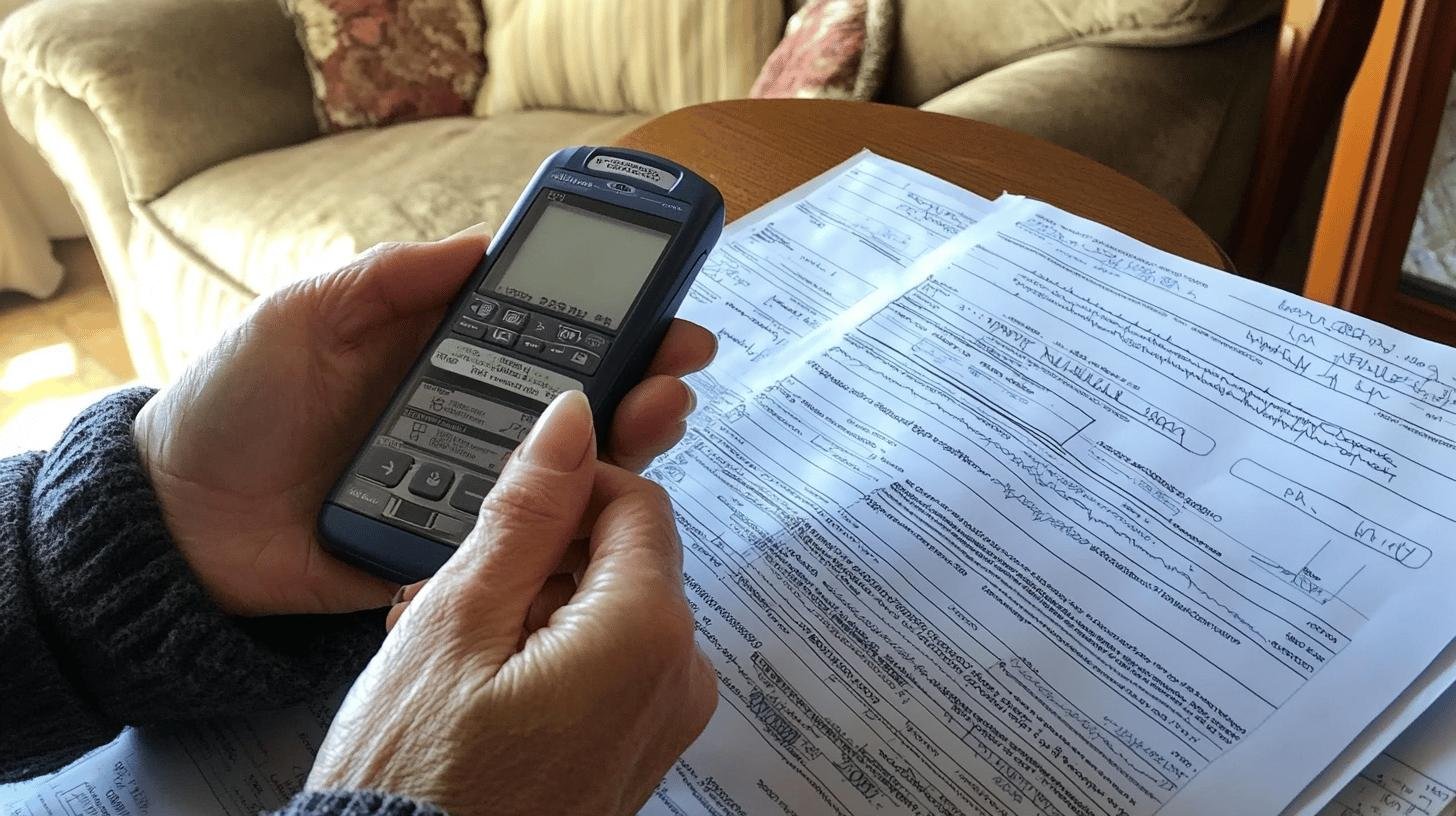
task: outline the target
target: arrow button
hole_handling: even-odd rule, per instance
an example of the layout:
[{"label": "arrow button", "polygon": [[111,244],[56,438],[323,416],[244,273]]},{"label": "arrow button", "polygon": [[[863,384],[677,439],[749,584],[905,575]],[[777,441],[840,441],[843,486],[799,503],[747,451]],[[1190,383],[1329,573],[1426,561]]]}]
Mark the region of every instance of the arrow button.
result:
[{"label": "arrow button", "polygon": [[380,446],[373,446],[360,460],[355,473],[390,488],[398,485],[414,462],[413,458],[407,454]]}]

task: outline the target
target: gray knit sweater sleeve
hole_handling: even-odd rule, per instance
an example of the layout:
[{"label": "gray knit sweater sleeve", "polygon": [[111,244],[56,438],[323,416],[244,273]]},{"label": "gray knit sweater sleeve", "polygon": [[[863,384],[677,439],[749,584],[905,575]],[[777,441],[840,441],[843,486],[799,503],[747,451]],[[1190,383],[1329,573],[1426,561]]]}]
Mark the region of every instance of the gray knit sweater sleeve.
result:
[{"label": "gray knit sweater sleeve", "polygon": [[445,816],[444,812],[426,803],[395,795],[372,791],[343,791],[313,792],[299,793],[286,808],[271,816]]},{"label": "gray knit sweater sleeve", "polygon": [[[383,630],[380,614],[242,619],[226,616],[213,605],[170,540],[155,497],[135,449],[130,425],[152,391],[136,388],[114,394],[81,413],[52,451],[0,459],[0,734],[0,782],[42,774],[113,738],[121,727],[250,712],[292,704],[343,684],[359,671],[378,646]],[[374,793],[301,794],[284,812],[293,816],[439,813],[415,802]]]}]

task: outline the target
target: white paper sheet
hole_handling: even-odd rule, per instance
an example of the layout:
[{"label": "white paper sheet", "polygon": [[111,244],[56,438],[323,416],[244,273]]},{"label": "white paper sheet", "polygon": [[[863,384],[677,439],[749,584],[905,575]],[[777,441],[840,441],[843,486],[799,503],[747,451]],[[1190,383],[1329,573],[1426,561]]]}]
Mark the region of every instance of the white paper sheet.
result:
[{"label": "white paper sheet", "polygon": [[[734,366],[741,374],[756,367],[828,322],[845,320],[844,314],[895,282],[910,262],[939,246],[991,209],[988,201],[914,169],[865,153],[736,223],[691,292],[697,315],[721,329],[720,372]],[[300,788],[338,699],[242,720],[201,723],[189,728],[132,730],[54,775],[0,788],[0,816],[199,814],[241,816],[281,805]],[[809,269],[815,272],[813,286],[793,286]],[[737,377],[718,387],[727,393],[744,386]]]},{"label": "white paper sheet", "polygon": [[342,697],[342,692],[321,702],[252,717],[211,721],[169,729],[126,730],[117,740],[90,753],[55,774],[21,783],[0,786],[0,816],[252,816],[281,806],[301,789],[323,736]]},{"label": "white paper sheet", "polygon": [[905,287],[913,264],[969,228],[992,210],[992,202],[914,168],[864,151],[728,226],[680,310],[679,315],[713,329],[721,341],[712,371],[695,382],[704,403],[740,399],[775,378],[802,356],[811,337],[840,335]]},{"label": "white paper sheet", "polygon": [[[996,205],[910,168],[865,153],[731,226],[682,313],[719,331],[722,356],[695,384],[704,400],[690,438],[652,471],[676,498],[700,640],[722,676],[720,712],[645,808],[647,813],[1275,814],[1316,778],[1300,802],[1315,809],[1451,680],[1450,661],[1432,663],[1456,628],[1450,486],[1456,352],[1168,256],[1041,204],[1007,197]],[[53,777],[0,789],[0,814],[246,814],[283,802],[303,778],[332,707],[327,705],[246,721],[126,735]],[[1351,814],[1435,813],[1456,780],[1456,757],[1442,736],[1456,729],[1450,693],[1338,796]]]},{"label": "white paper sheet", "polygon": [[1456,811],[1456,689],[1449,689],[1320,811],[1320,816],[1448,816]]},{"label": "white paper sheet", "polygon": [[1204,814],[1279,812],[1412,683],[1453,637],[1452,490],[1456,352],[1163,253],[1036,202],[1008,202],[968,231],[891,278],[909,291],[806,361],[787,351],[760,363],[744,400],[709,403],[685,444],[653,471],[676,498],[701,636],[722,677],[720,714],[666,780],[649,812]]},{"label": "white paper sheet", "polygon": [[1358,735],[1305,789],[1283,812],[1283,816],[1328,816],[1327,807],[1340,790],[1345,801],[1351,799],[1350,787],[1358,784],[1357,774],[1368,775],[1379,772],[1381,753],[1392,744],[1392,735],[1419,729],[1417,717],[1425,717],[1433,705],[1452,685],[1452,678],[1456,676],[1456,641],[1446,646],[1442,652],[1405,691]]}]

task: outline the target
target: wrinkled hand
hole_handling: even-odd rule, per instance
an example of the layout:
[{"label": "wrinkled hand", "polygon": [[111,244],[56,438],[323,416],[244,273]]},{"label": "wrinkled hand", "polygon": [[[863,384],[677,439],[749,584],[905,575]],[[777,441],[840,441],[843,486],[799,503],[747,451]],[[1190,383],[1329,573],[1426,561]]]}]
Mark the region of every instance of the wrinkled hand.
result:
[{"label": "wrinkled hand", "polygon": [[[146,405],[134,424],[134,435],[172,533],[184,557],[215,600],[229,613],[247,615],[344,612],[386,605],[396,587],[334,559],[321,548],[314,528],[322,501],[443,315],[443,310],[481,258],[488,240],[482,231],[473,230],[440,242],[381,246],[371,250],[341,270],[299,282],[264,299],[211,350]],[[694,397],[678,377],[703,367],[712,357],[715,339],[701,327],[678,321],[670,329],[646,379],[624,398],[614,419],[605,459],[638,470],[679,440]]]},{"label": "wrinkled hand", "polygon": [[[590,409],[580,391],[558,399],[512,458],[484,504],[478,524],[455,556],[410,601],[382,648],[352,688],[324,741],[307,784],[313,790],[372,789],[425,799],[455,816],[522,814],[635,814],[677,757],[703,729],[716,703],[716,675],[693,642],[693,620],[681,584],[682,557],[668,500],[659,487],[622,469],[595,462]],[[570,597],[542,604],[569,543],[584,529],[589,541],[579,585]]]}]

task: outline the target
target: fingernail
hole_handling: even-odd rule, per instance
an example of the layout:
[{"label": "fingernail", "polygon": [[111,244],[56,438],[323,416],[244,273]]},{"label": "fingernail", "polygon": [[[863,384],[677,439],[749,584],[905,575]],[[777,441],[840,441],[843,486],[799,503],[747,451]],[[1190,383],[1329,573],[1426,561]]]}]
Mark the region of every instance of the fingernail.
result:
[{"label": "fingernail", "polygon": [[465,228],[449,236],[442,240],[447,241],[467,236],[484,236],[490,234],[490,228],[485,222],[480,222]]},{"label": "fingernail", "polygon": [[685,383],[682,383],[687,395],[687,407],[683,415],[684,418],[692,414],[696,409],[698,402],[697,396],[695,390],[690,386]]},{"label": "fingernail", "polygon": [[523,461],[559,472],[575,471],[594,451],[595,438],[590,405],[583,391],[573,390],[560,394],[538,420],[528,436],[516,451],[516,455]]},{"label": "fingernail", "polygon": [[390,605],[392,606],[403,602],[412,600],[424,586],[427,581],[420,581],[414,583],[400,586],[391,600]]}]

